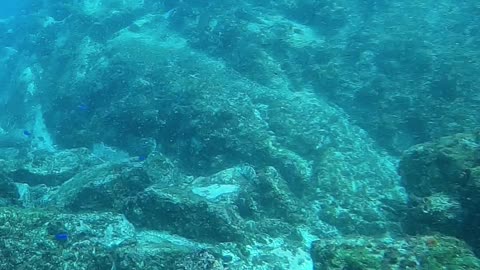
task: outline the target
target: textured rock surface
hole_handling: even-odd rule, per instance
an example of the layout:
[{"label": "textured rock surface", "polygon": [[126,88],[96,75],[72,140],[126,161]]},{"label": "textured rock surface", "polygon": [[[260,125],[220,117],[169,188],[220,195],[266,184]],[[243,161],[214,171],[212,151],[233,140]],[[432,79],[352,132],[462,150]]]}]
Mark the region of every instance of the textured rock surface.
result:
[{"label": "textured rock surface", "polygon": [[323,240],[315,241],[312,246],[312,254],[315,264],[314,270],[330,269],[332,270],[349,269],[429,269],[433,270],[448,269],[478,269],[480,266],[480,261],[465,243],[454,238],[438,236],[422,236],[420,237],[411,237],[404,239],[357,237],[359,238],[347,238],[340,240]]},{"label": "textured rock surface", "polygon": [[18,199],[19,199],[19,194],[16,186],[12,179],[2,173],[0,173],[0,206],[6,206],[16,204]]},{"label": "textured rock surface", "polygon": [[151,229],[164,230],[190,238],[207,241],[234,242],[241,242],[242,238],[242,222],[232,210],[219,207],[204,201],[191,198],[190,193],[175,188],[165,189],[152,187],[141,194],[127,204],[127,217],[135,223],[142,227],[146,227]]},{"label": "textured rock surface", "polygon": [[208,247],[187,240],[177,236],[146,231],[138,232],[123,216],[108,213],[82,214],[64,214],[57,212],[0,208],[0,233],[2,240],[0,244],[0,268],[5,269],[64,269],[69,268],[84,269],[179,269],[183,266],[193,270],[201,269],[218,270],[224,269],[222,262],[206,251],[199,253],[194,250]]},{"label": "textured rock surface", "polygon": [[408,229],[412,232],[421,232],[436,231],[460,237],[477,248],[480,248],[480,236],[477,229],[480,224],[480,212],[477,206],[480,201],[479,175],[480,161],[480,133],[465,133],[442,138],[436,141],[416,146],[407,151],[401,161],[399,169],[404,180],[407,191],[411,198],[406,223]]},{"label": "textured rock surface", "polygon": [[[93,259],[92,245],[98,243],[96,234],[88,241],[71,231],[74,237],[61,245],[76,247],[79,268],[134,269],[168,269],[166,264],[182,269],[223,269],[220,257],[230,262],[230,270],[313,269],[310,242],[319,239],[343,240],[342,235],[403,236],[401,223],[408,232],[429,234],[433,231],[463,238],[478,248],[478,194],[480,179],[476,135],[463,134],[416,147],[406,153],[400,167],[404,184],[397,172],[398,154],[415,144],[477,127],[480,120],[478,111],[480,8],[475,1],[437,3],[432,0],[411,2],[306,0],[262,1],[254,0],[196,1],[83,0],[51,1],[31,0],[17,17],[0,21],[0,204],[42,208],[56,207],[59,220],[97,220],[103,224],[117,224],[121,216],[128,236],[135,235],[135,245],[117,247],[114,254],[102,250],[118,245],[116,239],[103,239],[98,259]],[[27,236],[46,236],[42,223],[56,218],[52,212],[8,210],[21,223],[28,219],[39,220],[38,229]],[[356,254],[335,258],[335,266],[354,269],[368,265]],[[35,255],[31,264],[10,260],[8,267],[36,267],[42,263]],[[69,254],[65,265],[56,256],[50,268],[74,267]],[[407,260],[401,267],[437,267]],[[376,268],[385,262],[361,251]],[[24,236],[22,246],[44,243]],[[1,252],[29,254],[10,245]],[[440,237],[450,248],[456,241]],[[52,248],[57,242],[49,238],[45,245]],[[463,245],[458,243],[458,254],[464,255]]]},{"label": "textured rock surface", "polygon": [[[222,58],[231,67],[255,82],[274,88],[286,87],[300,91],[310,87],[316,93],[341,107],[385,147],[397,154],[413,144],[474,128],[479,119],[475,112],[478,108],[478,83],[476,75],[480,67],[475,59],[479,57],[474,43],[480,39],[478,32],[478,5],[471,1],[449,8],[449,4],[435,6],[433,1],[415,1],[407,3],[388,3],[380,0],[367,7],[360,2],[345,1],[278,1],[263,5],[251,0],[252,9],[247,4],[235,3],[237,8],[225,9],[222,4],[210,4],[206,13],[204,7],[192,4],[179,5],[177,16],[172,18],[173,28],[190,37],[188,44],[213,56]],[[461,16],[476,17],[472,20],[463,20]],[[470,36],[470,40],[463,38],[464,34]],[[455,49],[461,43],[463,50]],[[458,62],[452,59],[465,59]]]},{"label": "textured rock surface", "polygon": [[152,183],[145,171],[141,168],[137,168],[119,164],[111,164],[109,163],[93,167],[78,174],[62,185],[59,188],[51,198],[57,206],[76,211],[81,210],[102,210],[111,211],[117,209],[122,209],[125,201],[142,191]]},{"label": "textured rock surface", "polygon": [[99,162],[95,157],[91,155],[89,149],[73,149],[69,150],[59,151],[51,153],[44,151],[32,151],[27,154],[18,153],[14,156],[7,152],[5,155],[0,156],[0,165],[4,174],[11,178],[15,179],[15,182],[28,184],[33,186],[37,185],[56,186],[61,184],[69,179],[77,173]]}]

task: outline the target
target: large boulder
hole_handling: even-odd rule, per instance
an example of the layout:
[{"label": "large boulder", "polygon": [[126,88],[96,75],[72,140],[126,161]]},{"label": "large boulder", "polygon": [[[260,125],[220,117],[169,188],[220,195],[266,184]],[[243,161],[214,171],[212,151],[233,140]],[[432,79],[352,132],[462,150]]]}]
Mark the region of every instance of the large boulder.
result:
[{"label": "large boulder", "polygon": [[480,234],[477,229],[480,224],[480,211],[477,206],[480,202],[480,133],[459,134],[442,138],[436,141],[415,146],[406,151],[398,167],[410,199],[410,206],[404,223],[408,231],[412,233],[424,233],[432,231],[439,231],[443,233],[460,237],[478,249],[480,245]]},{"label": "large boulder", "polygon": [[124,163],[112,163],[108,162],[103,164],[90,168],[79,173],[63,184],[51,195],[51,203],[58,206],[75,211],[84,210],[89,210],[96,211],[100,210],[113,211],[121,211],[127,200],[131,197],[136,195],[152,184],[152,181],[146,172],[142,167],[137,167],[128,162]]},{"label": "large boulder", "polygon": [[176,187],[172,188],[158,188],[152,187],[130,201],[126,206],[127,210],[126,215],[129,220],[141,227],[158,230],[165,230],[191,239],[195,239],[210,242],[215,241],[226,242],[239,241],[243,239],[242,228],[242,219],[231,209],[225,209],[219,206],[197,198],[193,197],[189,190],[181,190]]},{"label": "large boulder", "polygon": [[437,269],[480,269],[480,260],[476,258],[470,248],[463,242],[455,238],[436,235],[434,236],[423,236],[395,239],[397,238],[383,238],[357,237],[315,241],[312,246],[311,252],[314,263],[314,269],[317,270],[327,269],[332,270],[338,270],[353,269],[357,270],[384,269],[428,269],[432,270]]}]

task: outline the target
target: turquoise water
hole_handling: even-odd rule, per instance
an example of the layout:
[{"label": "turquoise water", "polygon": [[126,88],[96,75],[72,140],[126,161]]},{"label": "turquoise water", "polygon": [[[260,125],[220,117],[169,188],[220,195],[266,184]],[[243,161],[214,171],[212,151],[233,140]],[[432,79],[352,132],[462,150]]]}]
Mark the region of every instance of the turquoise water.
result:
[{"label": "turquoise water", "polygon": [[359,269],[479,269],[480,136],[478,130],[480,119],[480,5],[474,1],[365,1],[343,0],[224,1],[74,0],[59,1],[29,0],[0,3],[0,234],[0,269],[210,269],[288,270]]},{"label": "turquoise water", "polygon": [[23,2],[25,1],[21,1],[5,0],[7,1],[3,1],[2,4],[0,11],[0,18],[7,18],[11,16],[14,16],[19,14],[23,6]]}]

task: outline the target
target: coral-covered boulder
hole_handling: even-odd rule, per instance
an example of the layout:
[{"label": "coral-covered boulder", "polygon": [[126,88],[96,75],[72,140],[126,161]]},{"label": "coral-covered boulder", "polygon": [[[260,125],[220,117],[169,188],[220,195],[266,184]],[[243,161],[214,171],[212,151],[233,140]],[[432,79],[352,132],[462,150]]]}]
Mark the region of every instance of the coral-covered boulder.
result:
[{"label": "coral-covered boulder", "polygon": [[405,223],[407,230],[412,233],[424,233],[430,231],[438,231],[463,238],[475,247],[480,247],[480,233],[475,230],[480,223],[480,211],[477,206],[480,201],[480,132],[470,134],[458,134],[453,136],[445,137],[433,142],[417,145],[406,151],[400,163],[399,170],[410,198],[410,206]]},{"label": "coral-covered boulder", "polygon": [[435,236],[427,236],[404,238],[400,239],[386,238],[359,237],[329,240],[321,240],[315,241],[312,245],[311,254],[314,261],[314,270],[327,269],[331,270],[350,269],[434,269],[479,269],[480,265],[480,261],[465,243],[455,238],[437,235]]}]

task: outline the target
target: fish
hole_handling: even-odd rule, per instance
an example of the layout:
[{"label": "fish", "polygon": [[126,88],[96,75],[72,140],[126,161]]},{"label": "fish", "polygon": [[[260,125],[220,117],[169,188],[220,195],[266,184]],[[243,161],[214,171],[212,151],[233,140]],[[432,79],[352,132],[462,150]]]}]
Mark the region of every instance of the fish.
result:
[{"label": "fish", "polygon": [[76,107],[81,111],[87,111],[89,110],[89,106],[85,104],[81,104]]},{"label": "fish", "polygon": [[68,238],[68,234],[64,233],[59,233],[54,235],[55,240],[56,240],[60,242],[64,242],[68,241],[69,237]]}]

